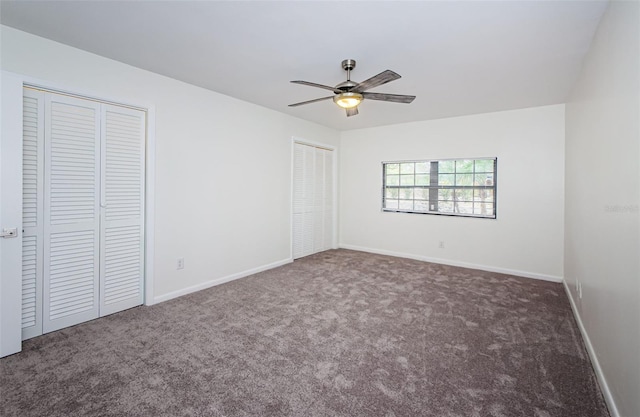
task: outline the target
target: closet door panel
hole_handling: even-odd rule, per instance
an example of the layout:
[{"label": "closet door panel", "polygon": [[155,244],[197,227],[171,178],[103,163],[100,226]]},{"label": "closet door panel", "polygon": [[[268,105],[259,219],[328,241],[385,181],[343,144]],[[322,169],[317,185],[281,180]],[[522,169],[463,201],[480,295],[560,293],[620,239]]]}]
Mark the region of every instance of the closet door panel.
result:
[{"label": "closet door panel", "polygon": [[42,302],[43,270],[43,189],[44,173],[43,169],[44,161],[44,93],[32,90],[24,90],[23,103],[23,210],[22,221],[23,232],[22,253],[22,340],[42,334]]},{"label": "closet door panel", "polygon": [[98,317],[99,231],[100,220],[99,201],[100,171],[100,119],[99,104],[92,102],[50,93],[45,93],[45,123],[44,228],[44,257],[43,332],[49,332]]},{"label": "closet door panel", "polygon": [[334,204],[333,197],[334,189],[333,166],[333,151],[325,150],[323,151],[324,163],[324,182],[323,186],[324,204],[324,210],[323,214],[324,218],[323,229],[323,250],[333,249],[334,212]]},{"label": "closet door panel", "polygon": [[314,158],[313,185],[314,192],[313,199],[313,246],[312,253],[323,251],[324,233],[324,164],[324,150],[315,148],[310,148],[313,150]]},{"label": "closet door panel", "polygon": [[303,231],[304,209],[304,146],[294,142],[293,171],[293,200],[292,204],[293,216],[293,222],[292,226],[293,230],[293,258],[296,259],[303,256]]},{"label": "closet door panel", "polygon": [[137,110],[107,105],[103,105],[102,148],[102,210],[103,216],[101,236],[101,247],[100,316],[143,304],[144,264],[144,205],[145,113]]}]

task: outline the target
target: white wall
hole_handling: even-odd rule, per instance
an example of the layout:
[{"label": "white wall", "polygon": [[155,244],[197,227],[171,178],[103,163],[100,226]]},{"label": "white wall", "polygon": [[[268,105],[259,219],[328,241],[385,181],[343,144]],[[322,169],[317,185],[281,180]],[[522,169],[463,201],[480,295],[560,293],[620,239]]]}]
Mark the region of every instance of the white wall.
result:
[{"label": "white wall", "polygon": [[[445,263],[560,281],[563,275],[564,110],[564,105],[550,106],[413,123],[343,132],[341,136],[340,191],[340,246],[399,255]],[[385,212],[381,212],[382,161],[470,157],[498,157],[497,188],[497,220]],[[440,241],[445,241],[445,249],[437,248]]]},{"label": "white wall", "polygon": [[[582,72],[566,107],[566,226],[565,273],[566,281],[591,348],[612,411],[618,410],[620,416],[640,416],[640,232],[639,210],[640,200],[640,3],[613,1],[604,16],[584,63]],[[582,300],[578,297],[575,287],[576,279],[582,283]]]},{"label": "white wall", "polygon": [[[327,128],[181,82],[3,26],[1,34],[2,69],[40,79],[76,93],[97,96],[123,102],[154,106],[156,113],[155,136],[155,280],[154,297],[161,299],[205,285],[215,280],[289,260],[291,248],[290,226],[291,200],[291,136],[338,146],[339,132]],[[185,257],[185,270],[176,270],[177,257]]]}]

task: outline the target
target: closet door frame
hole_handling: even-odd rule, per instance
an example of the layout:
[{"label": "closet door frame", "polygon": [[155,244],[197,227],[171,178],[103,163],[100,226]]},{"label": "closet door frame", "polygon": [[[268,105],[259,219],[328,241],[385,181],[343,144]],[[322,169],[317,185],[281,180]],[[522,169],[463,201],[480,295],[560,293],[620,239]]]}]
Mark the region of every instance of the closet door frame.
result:
[{"label": "closet door frame", "polygon": [[[10,113],[3,108],[2,123],[2,146],[3,160],[16,161],[11,165],[12,175],[22,191],[22,175],[23,135],[22,131],[23,113],[23,87],[32,87],[68,95],[139,109],[146,112],[145,183],[145,205],[144,236],[145,244],[144,267],[145,271],[144,282],[144,305],[154,305],[154,260],[155,248],[154,244],[155,198],[155,107],[152,103],[132,102],[128,99],[113,97],[106,89],[98,91],[82,91],[57,83],[3,70],[2,75],[3,88],[1,92],[3,104],[12,104]],[[12,264],[5,266],[7,271],[11,266],[11,273],[5,273],[4,267],[0,276],[0,358],[21,351],[22,341],[21,322],[22,296],[22,262],[20,257],[11,256]],[[21,254],[22,246],[22,233],[12,243],[12,251],[18,250]],[[22,192],[11,203],[11,207],[18,208],[22,214]],[[10,253],[3,250],[3,256]]]},{"label": "closet door frame", "polygon": [[296,137],[291,137],[291,182],[290,205],[290,259],[294,260],[294,198],[295,176],[295,145],[298,144],[319,148],[331,151],[332,157],[332,230],[331,249],[338,249],[338,180],[338,150],[335,146],[324,143]]}]

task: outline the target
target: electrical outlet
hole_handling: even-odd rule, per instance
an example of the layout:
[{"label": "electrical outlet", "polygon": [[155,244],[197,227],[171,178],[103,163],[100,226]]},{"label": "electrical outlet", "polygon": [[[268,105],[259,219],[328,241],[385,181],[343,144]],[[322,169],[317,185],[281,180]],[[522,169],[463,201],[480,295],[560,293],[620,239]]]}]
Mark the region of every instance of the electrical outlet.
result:
[{"label": "electrical outlet", "polygon": [[438,247],[442,249],[446,248],[445,247],[445,243],[444,241],[440,241],[439,244],[439,246]]},{"label": "electrical outlet", "polygon": [[177,261],[177,270],[184,269],[184,258],[178,258]]}]

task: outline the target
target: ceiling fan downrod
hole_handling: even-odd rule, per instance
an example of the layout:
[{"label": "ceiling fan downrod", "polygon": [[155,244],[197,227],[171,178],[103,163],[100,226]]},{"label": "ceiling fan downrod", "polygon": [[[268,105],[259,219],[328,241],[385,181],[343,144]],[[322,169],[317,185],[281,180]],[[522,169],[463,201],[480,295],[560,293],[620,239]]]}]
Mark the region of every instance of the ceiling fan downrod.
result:
[{"label": "ceiling fan downrod", "polygon": [[343,60],[341,64],[343,69],[347,71],[347,81],[350,81],[350,71],[354,69],[356,65],[356,61],[351,59],[345,59],[347,60]]}]

